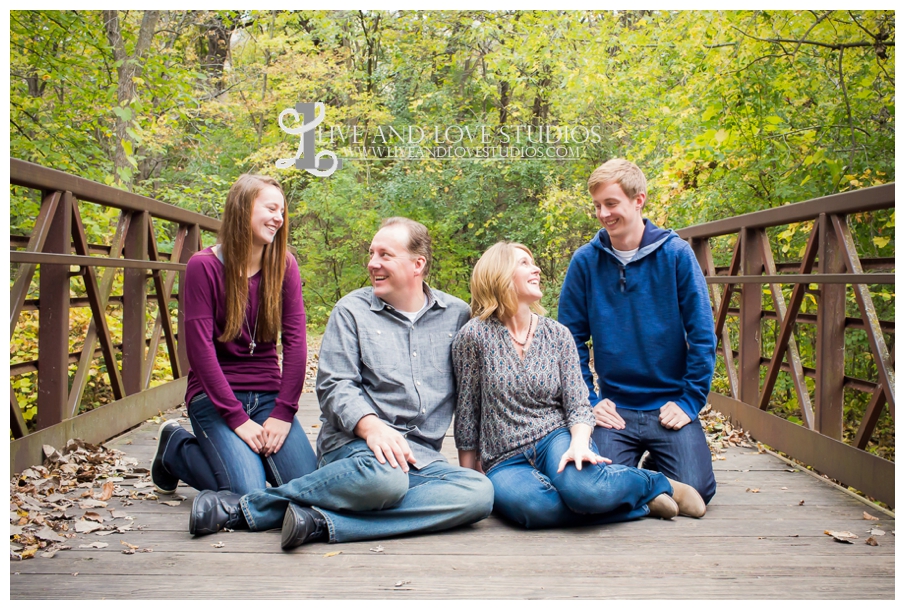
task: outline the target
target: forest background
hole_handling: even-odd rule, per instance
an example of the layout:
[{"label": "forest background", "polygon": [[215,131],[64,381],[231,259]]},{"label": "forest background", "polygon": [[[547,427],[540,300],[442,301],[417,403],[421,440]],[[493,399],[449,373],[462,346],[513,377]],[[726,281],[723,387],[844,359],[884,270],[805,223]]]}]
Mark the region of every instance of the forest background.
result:
[{"label": "forest background", "polygon": [[[625,157],[637,163],[649,177],[646,216],[659,225],[676,228],[894,180],[894,11],[445,11],[11,11],[10,16],[10,155],[217,217],[230,184],[243,172],[265,173],[280,179],[288,196],[290,242],[297,250],[311,330],[321,330],[336,300],[366,283],[366,248],[381,218],[401,214],[425,223],[433,235],[435,258],[430,284],[467,300],[470,271],[483,250],[503,237],[528,244],[542,270],[546,305],[555,317],[559,288],[572,253],[599,229],[585,184],[592,169],[610,157]],[[301,102],[322,102],[327,110],[317,148],[344,157],[344,167],[328,178],[274,166],[277,160],[294,157],[299,139],[280,130],[277,115]],[[894,256],[894,212],[859,215],[851,220],[861,256]],[[846,374],[876,380],[865,336],[847,332]],[[807,222],[771,232],[780,261],[798,259],[811,228]],[[40,201],[12,187],[10,221],[12,234],[28,235]],[[109,243],[117,211],[84,204],[82,212],[91,242]],[[10,349],[14,360],[29,360],[36,349],[37,316],[24,311]],[[790,379],[783,372],[774,395],[774,410],[800,423]],[[411,126],[424,127],[423,156],[404,158],[397,149]],[[893,456],[892,420],[885,414],[870,450]],[[894,319],[894,293],[891,285],[874,293],[881,319]],[[71,349],[77,350],[91,312],[73,309]],[[851,422],[859,421],[867,398],[857,393],[846,399]],[[87,403],[107,402],[110,393],[99,376]],[[727,264],[732,244],[714,240],[716,264]],[[525,147],[544,148],[557,136],[563,139],[540,158],[525,157]],[[515,133],[523,156],[488,159],[504,153]],[[798,343],[806,364],[814,352],[806,337]],[[764,352],[772,353],[770,321],[765,321]],[[32,373],[13,382],[27,396]],[[34,404],[23,403],[27,420],[34,416]],[[173,236],[159,230],[160,249]],[[455,141],[467,129],[482,135]],[[714,386],[726,383],[719,369]],[[460,143],[468,155],[452,153]],[[85,292],[73,281],[73,295]]]}]

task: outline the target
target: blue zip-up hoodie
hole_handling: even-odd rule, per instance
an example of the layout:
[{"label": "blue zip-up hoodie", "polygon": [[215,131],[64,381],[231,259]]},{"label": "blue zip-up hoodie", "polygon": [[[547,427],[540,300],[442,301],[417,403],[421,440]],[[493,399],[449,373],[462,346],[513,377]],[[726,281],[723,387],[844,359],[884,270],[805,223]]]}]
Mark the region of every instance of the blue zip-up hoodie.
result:
[{"label": "blue zip-up hoodie", "polygon": [[[654,410],[673,400],[693,421],[706,403],[714,368],[716,344],[712,311],[705,279],[689,245],[673,231],[657,228],[651,221],[644,219],[645,226],[640,247],[629,263],[624,265],[614,252],[608,233],[603,229],[587,244],[577,250],[570,263],[559,300],[558,320],[570,330],[577,344],[583,373],[592,406],[604,398],[610,398],[618,407],[639,410]],[[594,360],[601,396],[594,393],[587,341],[593,337]]]}]

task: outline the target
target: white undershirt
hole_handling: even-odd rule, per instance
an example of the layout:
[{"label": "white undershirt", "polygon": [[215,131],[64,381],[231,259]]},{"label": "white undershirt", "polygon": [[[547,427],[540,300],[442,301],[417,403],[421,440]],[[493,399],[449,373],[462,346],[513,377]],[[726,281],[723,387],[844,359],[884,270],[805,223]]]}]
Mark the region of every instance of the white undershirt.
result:
[{"label": "white undershirt", "polygon": [[397,312],[405,316],[410,319],[410,321],[414,322],[418,315],[423,311],[427,304],[427,299],[425,295],[424,302],[421,308],[417,311],[413,312],[409,312],[396,309]]},{"label": "white undershirt", "polygon": [[637,248],[630,250],[619,250],[613,247],[613,251],[616,255],[623,263],[623,265],[628,264],[633,257],[638,252],[639,248]]}]

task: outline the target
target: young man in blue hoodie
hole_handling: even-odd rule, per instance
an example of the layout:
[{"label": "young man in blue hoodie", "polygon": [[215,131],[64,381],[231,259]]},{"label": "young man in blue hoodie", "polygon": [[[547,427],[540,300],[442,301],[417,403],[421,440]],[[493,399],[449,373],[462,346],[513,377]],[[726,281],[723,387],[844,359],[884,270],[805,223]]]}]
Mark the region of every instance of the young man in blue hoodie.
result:
[{"label": "young man in blue hoodie", "polygon": [[[602,230],[574,254],[561,291],[558,320],[570,330],[576,342],[597,425],[593,436],[600,454],[613,460],[614,464],[637,466],[644,451],[649,451],[652,466],[671,479],[692,485],[708,503],[716,491],[709,448],[697,415],[706,403],[715,364],[716,341],[712,311],[705,279],[689,245],[673,231],[661,229],[641,216],[646,197],[646,180],[640,169],[629,161],[614,158],[595,169],[587,183]],[[597,394],[589,364],[588,339],[592,341],[599,390]]]}]

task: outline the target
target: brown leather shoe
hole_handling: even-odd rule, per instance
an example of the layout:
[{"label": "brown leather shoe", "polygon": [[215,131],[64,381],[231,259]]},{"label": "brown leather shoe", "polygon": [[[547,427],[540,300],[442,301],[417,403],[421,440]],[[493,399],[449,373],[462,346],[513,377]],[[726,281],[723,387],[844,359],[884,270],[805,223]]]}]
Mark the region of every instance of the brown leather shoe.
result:
[{"label": "brown leather shoe", "polygon": [[677,503],[666,493],[662,493],[650,501],[647,505],[650,510],[649,517],[670,520],[679,514],[679,509]]},{"label": "brown leather shoe", "polygon": [[673,488],[673,495],[672,497],[678,506],[679,515],[696,518],[700,518],[704,516],[706,512],[706,505],[699,493],[691,486],[683,483],[668,479]]}]

